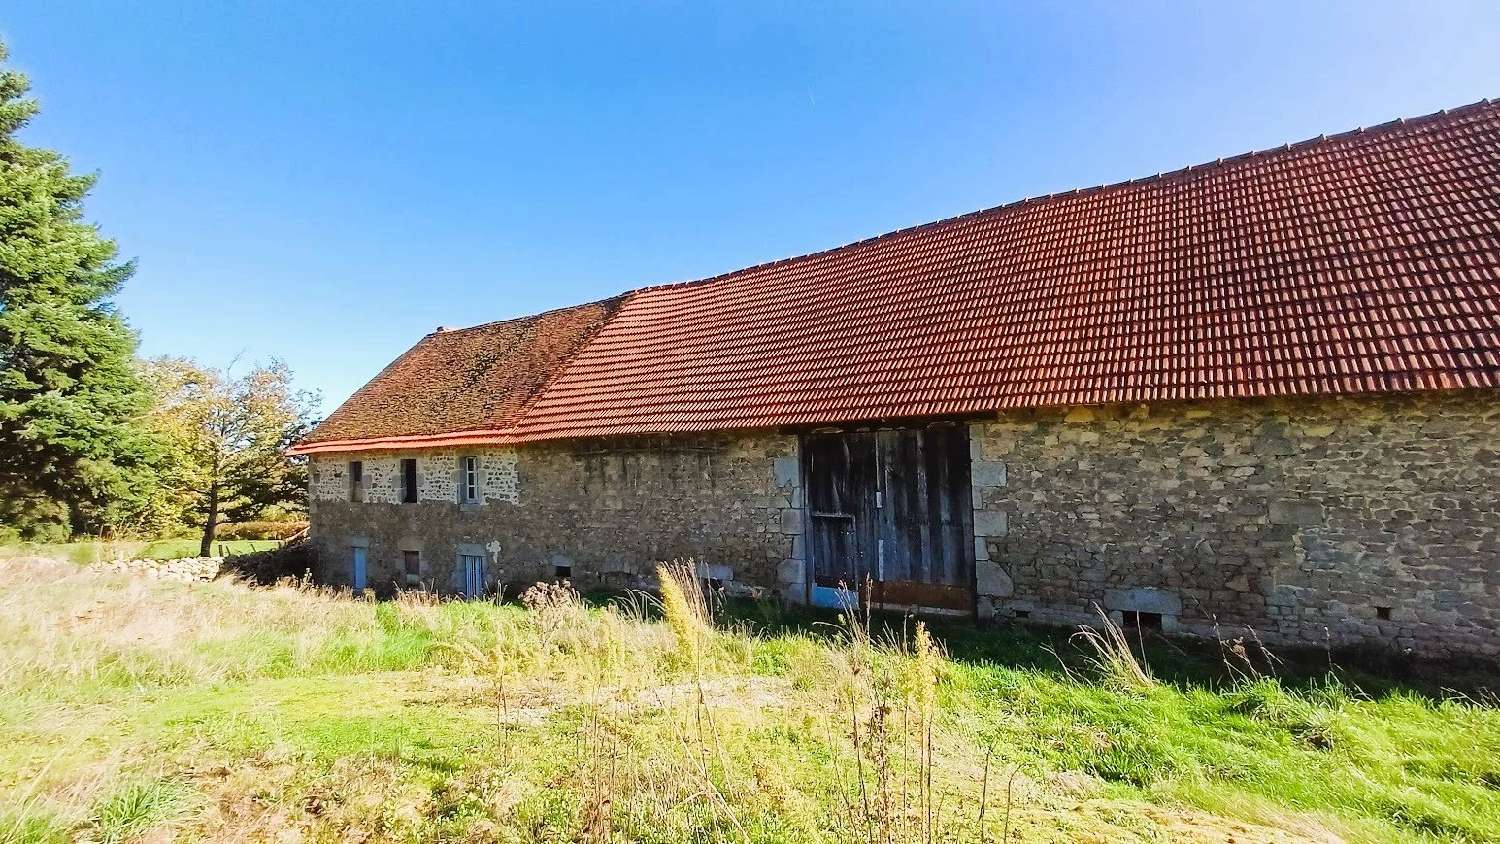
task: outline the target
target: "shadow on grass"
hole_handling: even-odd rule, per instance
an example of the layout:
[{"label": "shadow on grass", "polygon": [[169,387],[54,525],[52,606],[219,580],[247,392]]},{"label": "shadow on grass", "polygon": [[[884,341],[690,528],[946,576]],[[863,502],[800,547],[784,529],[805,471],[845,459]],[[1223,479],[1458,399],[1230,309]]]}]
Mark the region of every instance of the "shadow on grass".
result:
[{"label": "shadow on grass", "polygon": [[[1399,692],[1440,700],[1462,695],[1495,706],[1500,692],[1500,665],[1479,658],[1435,660],[1374,648],[1275,647],[1270,660],[1261,654],[1258,645],[1246,642],[1250,664],[1263,675],[1274,676],[1288,689],[1304,689],[1325,683],[1331,675],[1343,685],[1375,698]],[[972,620],[924,619],[953,660],[975,666],[992,665],[1057,675],[1092,676],[1091,653],[1073,639],[1077,627],[1057,627],[1003,622],[979,627]],[[1130,629],[1126,633],[1138,658],[1141,654],[1158,680],[1180,687],[1223,691],[1246,677],[1244,666],[1219,641],[1170,636]],[[770,601],[726,600],[720,617],[728,624],[745,623],[766,634],[790,633],[832,638],[840,626],[839,612],[796,606],[780,607]],[[901,614],[876,612],[871,621],[872,631],[909,637],[914,619]]]}]

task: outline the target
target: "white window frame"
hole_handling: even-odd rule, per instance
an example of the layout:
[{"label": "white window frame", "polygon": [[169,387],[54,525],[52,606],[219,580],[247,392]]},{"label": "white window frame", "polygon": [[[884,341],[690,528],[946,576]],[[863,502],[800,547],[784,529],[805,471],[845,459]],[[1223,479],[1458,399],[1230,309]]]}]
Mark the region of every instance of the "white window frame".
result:
[{"label": "white window frame", "polygon": [[480,463],[478,455],[464,455],[459,458],[459,465],[460,499],[462,503],[471,504],[480,503]]}]

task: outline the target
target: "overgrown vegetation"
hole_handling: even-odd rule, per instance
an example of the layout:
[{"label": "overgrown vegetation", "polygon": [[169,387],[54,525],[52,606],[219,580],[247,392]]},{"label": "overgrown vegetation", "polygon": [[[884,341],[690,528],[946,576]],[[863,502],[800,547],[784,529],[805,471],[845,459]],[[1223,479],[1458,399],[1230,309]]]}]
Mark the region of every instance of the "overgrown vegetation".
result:
[{"label": "overgrown vegetation", "polygon": [[[97,540],[60,543],[38,543],[16,542],[0,543],[0,566],[6,558],[41,557],[68,561],[80,565],[87,565],[114,560],[137,559],[169,560],[196,556],[200,550],[200,540],[194,539],[137,540]],[[270,551],[283,545],[281,540],[225,540],[215,542],[211,550],[215,555],[229,557]]]},{"label": "overgrown vegetation", "polygon": [[[0,787],[0,841],[265,839],[302,836],[313,840],[768,841],[1500,841],[1500,713],[1486,691],[1462,695],[1344,671],[1253,677],[1231,672],[1217,654],[1148,641],[1149,683],[1127,682],[1065,631],[934,629],[901,618],[788,617],[769,605],[716,606],[699,594],[688,563],[663,570],[664,602],[636,595],[589,604],[564,585],[536,586],[515,605],[442,601],[418,593],[379,603],[292,584],[257,590],[229,582],[195,585],[100,577],[63,564],[10,563],[0,570]],[[1112,659],[1141,659],[1133,635]]]},{"label": "overgrown vegetation", "polygon": [[[290,370],[276,360],[233,375],[180,358],[136,359],[137,339],[111,301],[135,270],[132,262],[119,260],[117,246],[84,219],[83,204],[96,176],[74,174],[59,153],[21,143],[19,134],[39,111],[24,74],[0,64],[0,540],[54,542],[87,536],[110,539],[173,536],[196,530],[207,554],[220,520],[294,520],[305,512],[305,464],[284,454],[286,446],[308,429],[318,398],[292,387]],[[4,43],[0,45],[0,63],[8,58]]]}]

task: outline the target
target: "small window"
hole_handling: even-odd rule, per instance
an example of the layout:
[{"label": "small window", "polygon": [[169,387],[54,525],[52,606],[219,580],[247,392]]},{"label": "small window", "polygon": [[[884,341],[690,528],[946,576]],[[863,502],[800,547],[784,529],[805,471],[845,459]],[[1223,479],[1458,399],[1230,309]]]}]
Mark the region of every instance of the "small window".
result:
[{"label": "small window", "polygon": [[1391,607],[1385,606],[1377,606],[1376,609],[1377,620],[1391,620]]},{"label": "small window", "polygon": [[420,583],[421,573],[420,552],[416,551],[406,550],[402,552],[403,558],[403,565],[406,583],[410,585],[414,585]]},{"label": "small window", "polygon": [[401,459],[401,502],[406,503],[414,503],[418,500],[417,477],[417,462],[415,458]]},{"label": "small window", "polygon": [[556,579],[565,580],[572,577],[571,565],[555,565],[554,567],[555,573]]},{"label": "small window", "polygon": [[465,456],[460,459],[461,471],[461,486],[460,493],[461,501],[465,503],[477,503],[479,499],[479,462],[476,456]]},{"label": "small window", "polygon": [[350,481],[349,500],[357,502],[363,501],[363,466],[362,461],[350,461],[348,465],[349,483]]}]

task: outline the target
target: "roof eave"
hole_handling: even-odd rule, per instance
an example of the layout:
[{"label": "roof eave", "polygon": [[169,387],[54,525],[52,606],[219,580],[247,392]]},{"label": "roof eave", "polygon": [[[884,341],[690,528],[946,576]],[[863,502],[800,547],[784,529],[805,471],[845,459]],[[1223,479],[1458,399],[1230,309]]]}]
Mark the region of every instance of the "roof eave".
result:
[{"label": "roof eave", "polygon": [[288,450],[288,454],[297,455],[359,451],[388,450],[411,450],[470,445],[507,445],[517,442],[515,434],[509,429],[460,431],[448,433],[335,440],[299,443]]}]

